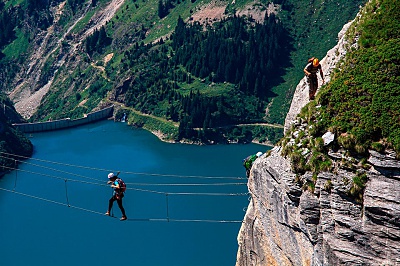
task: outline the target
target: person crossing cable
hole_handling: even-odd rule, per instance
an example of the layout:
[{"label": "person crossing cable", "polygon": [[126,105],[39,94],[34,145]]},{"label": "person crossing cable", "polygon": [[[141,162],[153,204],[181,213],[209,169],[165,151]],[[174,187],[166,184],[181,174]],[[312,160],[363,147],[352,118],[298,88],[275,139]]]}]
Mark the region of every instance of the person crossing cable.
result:
[{"label": "person crossing cable", "polygon": [[122,214],[121,221],[128,219],[125,213],[125,210],[122,203],[122,198],[124,197],[124,193],[126,189],[126,185],[123,180],[113,173],[109,173],[108,176],[109,182],[108,180],[107,184],[111,184],[111,186],[114,190],[112,197],[109,200],[109,204],[107,212],[104,214],[110,216],[110,212],[112,208],[114,201],[118,201],[117,202]]}]

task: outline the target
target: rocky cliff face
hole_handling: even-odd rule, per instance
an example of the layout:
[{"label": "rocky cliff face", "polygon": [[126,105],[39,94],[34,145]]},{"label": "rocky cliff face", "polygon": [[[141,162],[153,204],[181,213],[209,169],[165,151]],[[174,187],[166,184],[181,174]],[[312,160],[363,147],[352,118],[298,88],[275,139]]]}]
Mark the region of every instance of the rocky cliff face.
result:
[{"label": "rocky cliff face", "polygon": [[[249,189],[252,197],[238,238],[239,246],[237,265],[398,265],[400,261],[400,203],[400,164],[389,154],[383,154],[372,153],[369,162],[373,165],[367,172],[368,180],[361,204],[347,195],[350,184],[342,181],[351,179],[354,175],[352,171],[341,170],[336,173],[320,173],[313,193],[305,190],[295,181],[296,177],[291,171],[290,163],[280,155],[280,147],[275,147],[270,156],[261,158],[255,162],[249,181]],[[301,178],[311,178],[309,175]]]},{"label": "rocky cliff face", "polygon": [[[254,163],[248,182],[248,186],[251,198],[238,238],[239,246],[236,265],[354,265],[400,265],[400,163],[392,152],[381,153],[370,151],[367,167],[361,168],[355,158],[347,158],[342,154],[330,154],[334,166],[344,161],[348,162],[349,167],[333,167],[336,171],[319,173],[313,190],[308,189],[304,184],[313,178],[311,172],[300,176],[292,172],[290,160],[281,155],[281,147],[275,146],[269,155],[264,155]],[[304,105],[308,102],[307,85],[304,78],[297,87],[289,113],[286,119],[285,128],[287,132],[293,123],[300,131],[302,126],[296,120],[296,116]],[[350,23],[343,28],[339,36],[340,41],[321,62],[325,76],[325,81],[329,81],[330,72],[352,44],[347,44],[344,35]],[[359,189],[361,197],[357,198],[348,194],[355,185],[353,179],[356,174],[354,167],[358,167],[366,181],[365,188]]]}]

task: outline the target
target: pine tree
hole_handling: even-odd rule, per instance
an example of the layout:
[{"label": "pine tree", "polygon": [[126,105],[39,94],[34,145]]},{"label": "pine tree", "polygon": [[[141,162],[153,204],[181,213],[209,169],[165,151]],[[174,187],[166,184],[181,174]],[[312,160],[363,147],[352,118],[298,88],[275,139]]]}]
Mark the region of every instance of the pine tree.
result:
[{"label": "pine tree", "polygon": [[167,14],[166,10],[166,6],[164,4],[163,0],[159,0],[158,5],[158,15],[160,19],[164,18]]}]

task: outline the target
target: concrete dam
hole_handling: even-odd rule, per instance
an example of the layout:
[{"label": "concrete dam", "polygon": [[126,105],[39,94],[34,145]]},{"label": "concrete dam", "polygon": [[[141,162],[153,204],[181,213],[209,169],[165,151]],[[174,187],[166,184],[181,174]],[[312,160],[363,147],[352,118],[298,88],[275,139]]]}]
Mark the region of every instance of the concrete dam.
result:
[{"label": "concrete dam", "polygon": [[113,116],[114,106],[109,107],[105,108],[98,111],[92,112],[88,114],[83,118],[73,119],[67,118],[58,120],[42,122],[28,123],[23,123],[13,124],[13,126],[17,128],[21,131],[25,133],[31,133],[38,132],[49,131],[68,128],[74,127],[90,123],[105,119]]}]

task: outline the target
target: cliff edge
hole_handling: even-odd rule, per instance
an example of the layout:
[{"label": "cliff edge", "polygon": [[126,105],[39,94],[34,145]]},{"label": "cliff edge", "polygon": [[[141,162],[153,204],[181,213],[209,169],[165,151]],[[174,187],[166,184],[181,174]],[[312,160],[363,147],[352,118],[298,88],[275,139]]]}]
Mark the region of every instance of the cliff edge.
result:
[{"label": "cliff edge", "polygon": [[[294,173],[290,159],[282,156],[282,147],[276,146],[270,152],[255,161],[248,182],[248,186],[251,198],[238,238],[237,266],[266,265],[400,265],[400,164],[394,152],[388,151],[381,153],[369,150],[368,166],[359,171],[366,182],[360,191],[363,197],[356,198],[348,192],[356,187],[354,179],[355,172],[353,167],[334,167],[345,161],[350,165],[361,165],[353,158],[347,158],[342,154],[329,153],[335,171],[320,172],[316,178],[315,186],[310,189],[306,185],[308,181],[315,178],[309,171],[301,175]],[[297,87],[290,110],[285,121],[285,133],[293,126],[306,130],[306,125],[296,118],[301,108],[308,103],[307,86],[304,78]],[[357,44],[348,44],[344,34],[351,24],[350,21],[339,34],[339,42],[321,62],[325,77],[325,82],[329,81],[331,72],[346,53],[347,49]]]}]

